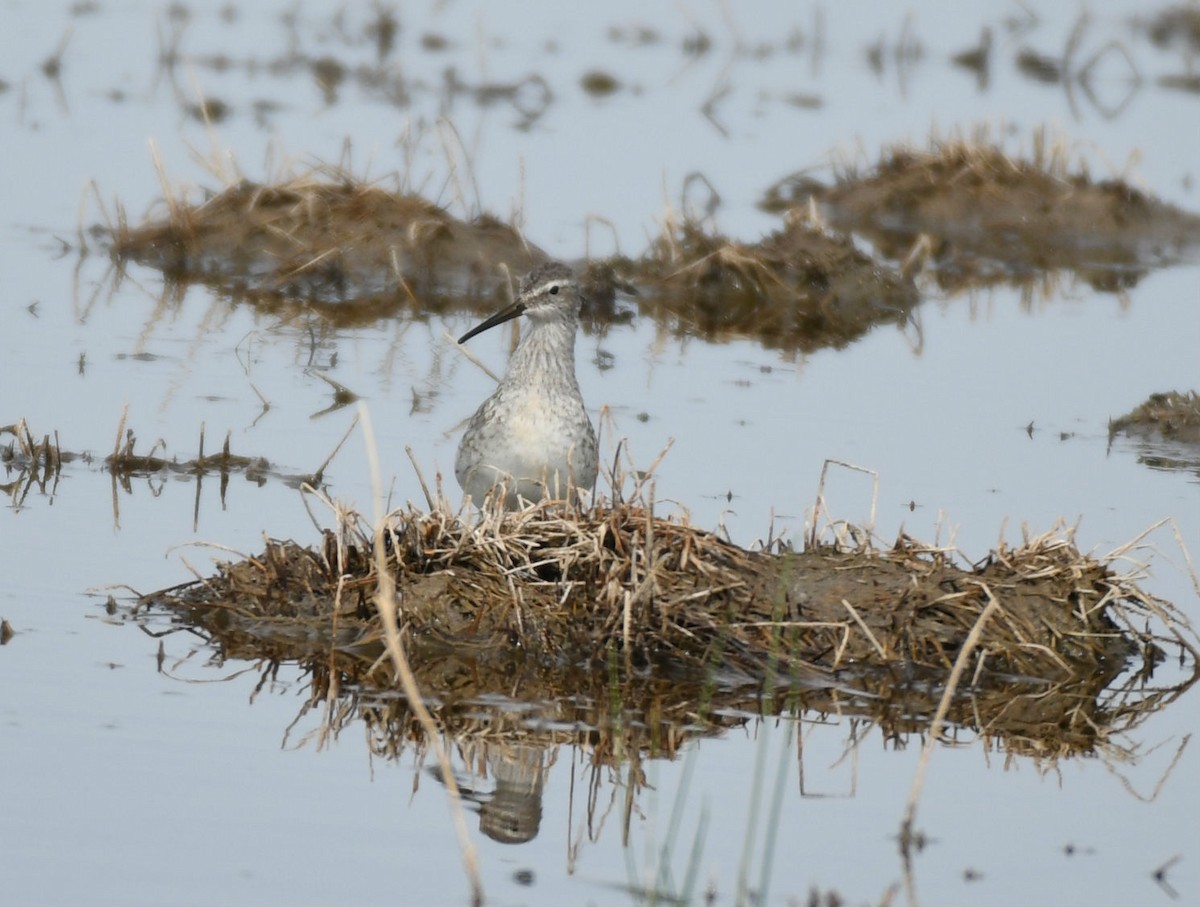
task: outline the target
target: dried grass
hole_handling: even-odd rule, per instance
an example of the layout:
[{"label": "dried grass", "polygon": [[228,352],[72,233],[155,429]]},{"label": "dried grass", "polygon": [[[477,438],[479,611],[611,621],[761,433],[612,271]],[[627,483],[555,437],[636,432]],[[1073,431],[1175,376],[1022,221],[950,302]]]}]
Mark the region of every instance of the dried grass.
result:
[{"label": "dried grass", "polygon": [[[985,607],[995,608],[971,665],[971,686],[980,689],[1016,679],[1050,684],[1116,676],[1132,660],[1151,670],[1167,645],[1178,644],[1196,659],[1191,631],[1178,615],[1101,562],[1079,552],[1061,530],[998,548],[979,564],[960,568],[946,552],[902,537],[890,549],[818,543],[803,551],[752,552],[690,525],[685,516],[656,516],[643,500],[578,510],[547,503],[516,512],[486,510],[473,517],[451,511],[439,495],[429,511],[409,505],[389,515],[383,540],[400,598],[400,619],[416,654],[454,652],[489,668],[510,667],[513,661],[566,668],[601,669],[614,657],[627,667],[708,676],[714,671],[758,683],[769,671],[814,685],[831,685],[840,672],[896,672],[933,678],[951,670]],[[369,601],[377,582],[370,526],[348,513],[337,531],[328,531],[320,552],[289,542],[270,542],[261,556],[220,566],[216,577],[144,601],[186,610],[205,624],[242,629],[275,649],[287,641],[293,657],[311,657],[331,646],[366,655],[381,648],[381,632]]]},{"label": "dried grass", "polygon": [[711,224],[666,211],[662,229],[645,255],[631,267],[643,287],[642,306],[660,319],[674,319],[682,329],[713,339],[752,337],[772,347],[803,350],[844,346],[880,323],[902,323],[919,300],[914,283],[858,250],[849,238],[826,230],[815,213],[803,211],[791,213],[782,228],[752,244],[723,237]]},{"label": "dried grass", "polygon": [[769,210],[801,210],[817,202],[830,224],[869,240],[883,256],[911,268],[919,261],[929,264],[939,285],[950,291],[1008,281],[1024,288],[1054,271],[1068,271],[1104,291],[1120,292],[1136,283],[1149,268],[1189,260],[1200,243],[1200,218],[1145,194],[1120,175],[1094,180],[1083,157],[1063,139],[1038,129],[1025,155],[1010,155],[988,126],[970,132],[931,137],[926,146],[897,145],[885,150],[870,169],[848,162],[834,168],[834,184],[824,187],[804,171],[782,179],[768,190],[761,204]]},{"label": "dried grass", "polygon": [[1109,422],[1109,440],[1119,432],[1146,437],[1159,437],[1192,445],[1200,445],[1200,393],[1195,390],[1181,392],[1172,390],[1162,393],[1155,393],[1128,413]]},{"label": "dried grass", "polygon": [[484,213],[466,221],[418,195],[391,190],[378,183],[361,180],[345,168],[324,164],[269,185],[240,180],[194,204],[183,191],[172,191],[156,159],[164,184],[165,218],[130,228],[122,216],[113,232],[112,256],[119,263],[134,261],[157,268],[171,279],[207,283],[266,308],[277,307],[296,300],[342,317],[379,318],[418,301],[421,311],[436,310],[440,299],[468,296],[490,298],[498,283],[497,262],[505,262],[513,272],[524,272],[542,257],[514,228]]}]

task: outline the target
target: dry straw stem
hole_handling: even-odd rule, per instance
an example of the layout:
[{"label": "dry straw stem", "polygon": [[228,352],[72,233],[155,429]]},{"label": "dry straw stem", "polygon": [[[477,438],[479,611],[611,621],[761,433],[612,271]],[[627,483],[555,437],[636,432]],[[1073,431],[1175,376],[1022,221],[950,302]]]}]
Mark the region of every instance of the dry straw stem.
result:
[{"label": "dry straw stem", "polygon": [[934,748],[940,741],[945,721],[963,673],[982,637],[987,623],[996,611],[1000,609],[1000,604],[986,583],[978,583],[989,602],[978,618],[964,642],[948,678],[924,742],[900,829],[901,848],[907,858],[914,840],[913,831],[917,808],[929,762]]},{"label": "dry straw stem", "polygon": [[376,445],[368,408],[360,402],[359,415],[368,456],[377,511],[374,552],[378,585],[375,601],[381,620],[388,653],[399,677],[408,703],[424,729],[427,739],[434,749],[451,802],[451,811],[464,866],[472,891],[472,904],[482,905],[484,897],[476,853],[468,832],[462,800],[453,769],[440,737],[437,726],[425,705],[405,652],[398,619],[399,596],[394,577],[387,565],[388,560],[384,545],[382,510],[378,503],[382,501],[382,489]]},{"label": "dry straw stem", "polygon": [[10,508],[20,510],[31,491],[36,488],[43,494],[52,493],[61,475],[63,464],[77,458],[78,454],[63,451],[57,431],[52,438],[46,433],[40,442],[34,438],[26,420],[22,418],[16,423],[0,427],[0,435],[9,434],[14,439],[6,445],[0,445],[0,465],[4,468],[8,481],[0,482],[0,491],[10,495]]},{"label": "dry straw stem", "polygon": [[477,367],[491,378],[498,384],[501,380],[499,376],[493,371],[466,346],[457,342],[457,339],[447,331],[443,329],[443,341],[447,343],[451,348],[455,349],[470,362]]},{"label": "dry straw stem", "polygon": [[60,473],[64,457],[56,431],[53,443],[48,434],[44,435],[42,441],[36,441],[25,419],[21,418],[15,423],[5,426],[0,426],[0,434],[10,434],[15,439],[7,450],[0,450],[0,462],[11,468],[35,471],[40,464],[47,475]]},{"label": "dry straw stem", "polygon": [[[819,479],[816,498],[813,506],[810,531],[807,541],[808,547],[815,548],[822,531],[818,524],[822,514],[826,515],[827,527],[855,528],[850,524],[839,522],[835,523],[830,515],[826,504],[825,489],[830,467],[837,466],[871,476],[873,480],[870,513],[866,529],[869,535],[874,532],[880,481],[878,473],[871,469],[835,459],[826,459],[823,463]],[[845,538],[838,529],[834,530],[839,532],[838,541],[839,546],[845,546]]]},{"label": "dry straw stem", "polygon": [[[1200,578],[1176,520],[1172,516],[1154,523],[1133,539],[1105,555],[1103,559],[1105,563],[1129,560],[1135,567],[1125,578],[1131,588],[1136,589],[1135,581],[1144,578],[1148,573],[1146,565],[1132,560],[1129,553],[1142,547],[1142,541],[1160,528],[1166,526],[1171,528],[1175,542],[1184,560],[1188,577],[1196,594],[1200,599]],[[1182,647],[1196,660],[1200,660],[1200,649],[1197,645],[1197,634],[1182,613],[1168,602],[1138,591],[1137,596],[1140,604],[1163,623]]]}]

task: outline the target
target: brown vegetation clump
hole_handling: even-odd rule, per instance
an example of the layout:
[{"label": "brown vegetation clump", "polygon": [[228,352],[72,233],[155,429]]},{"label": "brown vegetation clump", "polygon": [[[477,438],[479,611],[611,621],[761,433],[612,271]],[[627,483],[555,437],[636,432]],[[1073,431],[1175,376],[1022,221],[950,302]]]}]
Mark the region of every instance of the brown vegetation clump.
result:
[{"label": "brown vegetation clump", "polygon": [[867,174],[847,173],[830,186],[822,186],[804,174],[784,179],[769,190],[762,204],[771,211],[806,205],[815,198],[833,226],[865,236],[890,258],[904,261],[922,241],[941,281],[952,285],[1060,269],[1074,270],[1102,290],[1132,285],[1148,268],[1185,260],[1200,248],[1200,218],[1153,198],[1120,179],[1093,180],[1084,167],[1071,169],[1065,147],[1038,136],[1030,159],[1013,158],[982,136],[934,142],[930,149],[894,147]]},{"label": "brown vegetation clump", "polygon": [[[893,669],[935,673],[948,670],[988,603],[999,603],[979,646],[976,682],[1013,674],[1046,681],[1121,671],[1129,659],[1150,657],[1161,646],[1140,636],[1134,625],[1162,607],[1104,565],[1076,551],[1068,541],[1042,536],[1016,548],[1002,547],[974,567],[957,567],[945,553],[902,538],[890,549],[817,545],[805,551],[748,551],[676,518],[657,518],[641,505],[622,504],[569,513],[544,505],[469,521],[440,508],[427,513],[411,508],[395,513],[384,536],[388,566],[397,584],[401,618],[419,662],[422,652],[465,652],[497,668],[519,660],[552,666],[597,667],[616,656],[637,668],[761,679],[767,672],[826,681],[840,670]],[[216,576],[145,598],[146,603],[186,609],[198,623],[242,631],[294,649],[289,657],[311,657],[332,646],[362,651],[379,648],[379,629],[373,603],[378,581],[370,536],[358,528],[350,537],[328,531],[321,551],[286,542],[271,542],[260,556],[221,565]]]},{"label": "brown vegetation clump", "polygon": [[437,311],[439,300],[493,295],[499,282],[501,262],[519,274],[543,257],[509,226],[485,214],[468,223],[417,195],[398,193],[356,180],[340,170],[329,175],[316,171],[273,186],[241,181],[195,205],[171,199],[167,217],[135,228],[121,227],[114,236],[113,255],[120,261],[131,260],[156,268],[174,280],[205,283],[251,301],[267,304],[297,299],[313,306],[359,306],[377,318],[419,299],[421,311]]},{"label": "brown vegetation clump", "polygon": [[[614,303],[618,289],[636,295],[639,313],[709,339],[752,338],[776,348],[805,351],[848,344],[880,323],[902,323],[920,299],[909,273],[926,261],[943,287],[960,288],[1012,280],[1026,284],[1067,270],[1108,291],[1129,287],[1148,269],[1192,257],[1200,247],[1200,218],[1149,197],[1120,179],[1093,181],[1084,168],[1070,169],[1065,148],[1039,135],[1029,161],[1010,157],[980,134],[972,140],[935,141],[930,149],[894,148],[867,174],[847,172],[828,187],[803,174],[786,178],[770,189],[762,206],[789,214],[780,228],[758,242],[727,238],[707,219],[668,217],[662,232],[639,257],[598,259],[581,268],[586,282],[585,329],[627,316]],[[419,195],[359,180],[341,168],[325,166],[271,185],[236,181],[194,205],[181,196],[167,196],[165,217],[131,228],[120,217],[111,251],[118,264],[136,262],[157,268],[174,284],[199,282],[267,311],[305,309],[337,325],[358,325],[405,313],[419,317],[465,309],[475,312],[495,307],[509,276],[526,272],[546,256],[513,226],[485,213],[464,220]],[[866,238],[900,269],[864,254],[849,235]]]},{"label": "brown vegetation clump", "polygon": [[160,439],[144,451],[138,449],[138,437],[127,424],[123,413],[112,452],[103,457],[62,448],[57,431],[37,442],[25,419],[0,428],[0,436],[11,435],[13,439],[6,444],[0,441],[0,465],[7,471],[10,482],[0,482],[0,494],[8,494],[11,507],[19,509],[34,488],[43,494],[53,490],[62,474],[64,465],[80,461],[92,465],[98,464],[113,477],[114,494],[118,485],[127,493],[132,493],[131,479],[169,475],[190,477],[199,481],[210,474],[218,477],[222,502],[232,476],[239,475],[260,486],[270,479],[278,479],[294,487],[321,487],[329,459],[314,472],[298,474],[281,471],[263,457],[238,455],[231,450],[231,434],[227,433],[219,451],[206,452],[206,433],[201,425],[196,453],[193,457],[167,456],[165,443]]},{"label": "brown vegetation clump", "polygon": [[848,238],[825,231],[798,215],[789,217],[783,227],[756,243],[735,242],[692,221],[669,222],[640,264],[646,285],[642,305],[653,307],[656,317],[666,316],[709,339],[753,337],[772,347],[809,351],[827,346],[844,347],[880,323],[902,323],[919,299],[912,281],[859,251]]},{"label": "brown vegetation clump", "polygon": [[[167,199],[167,216],[130,229],[123,222],[113,232],[112,255],[119,264],[135,262],[158,269],[174,284],[201,283],[269,312],[304,309],[345,327],[405,313],[421,317],[461,309],[476,311],[495,306],[508,276],[523,273],[546,256],[514,228],[487,214],[465,221],[422,197],[365,183],[336,168],[325,168],[272,185],[240,181],[194,205],[181,198]],[[808,350],[848,343],[878,323],[902,321],[919,300],[912,282],[857,250],[851,242],[793,216],[784,227],[756,244],[733,242],[698,222],[670,223],[646,253],[636,260],[619,256],[591,261],[580,268],[585,286],[584,327],[588,329],[628,317],[615,303],[618,290],[636,296],[640,313],[710,337],[753,337],[773,347]]]},{"label": "brown vegetation clump", "polygon": [[1189,445],[1200,445],[1200,394],[1193,390],[1187,392],[1171,391],[1153,394],[1144,402],[1129,413],[1110,421],[1109,428],[1110,437],[1119,432],[1144,436],[1155,436]]},{"label": "brown vegetation clump", "polygon": [[[629,720],[643,728],[642,743],[656,750],[700,719],[690,733],[712,733],[731,725],[710,711],[732,716],[797,708],[862,715],[900,736],[926,729],[955,667],[962,673],[947,719],[1020,751],[1049,757],[1087,751],[1181,693],[1196,677],[1154,688],[1146,683],[1171,647],[1197,663],[1191,632],[1169,604],[1147,596],[1129,579],[1050,534],[998,549],[977,565],[957,566],[949,553],[902,538],[889,549],[840,544],[748,551],[677,518],[656,517],[645,505],[619,503],[575,512],[547,505],[466,519],[439,506],[426,513],[410,506],[391,515],[380,546],[395,586],[402,637],[413,677],[444,728],[469,734],[486,700],[536,702],[557,716],[546,733],[517,725],[505,739],[548,744]],[[368,691],[395,690],[376,601],[381,588],[372,536],[361,524],[345,523],[316,549],[274,540],[257,556],[221,564],[214,575],[139,598],[138,613],[171,612],[182,625],[210,640],[222,658],[304,663],[312,674],[315,701],[351,687],[375,703]],[[379,719],[386,710],[390,749],[421,733],[408,707],[391,692],[367,711]]]}]

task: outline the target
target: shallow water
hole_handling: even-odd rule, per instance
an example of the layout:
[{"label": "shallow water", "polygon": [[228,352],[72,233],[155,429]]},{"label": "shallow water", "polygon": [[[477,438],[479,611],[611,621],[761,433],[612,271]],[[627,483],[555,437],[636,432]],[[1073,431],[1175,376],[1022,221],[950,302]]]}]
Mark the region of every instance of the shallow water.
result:
[{"label": "shallow water", "polygon": [[[1055,57],[1069,48],[1076,11],[1040,10],[1040,22],[1013,22],[1014,8],[930,3],[869,16],[818,7],[731,23],[720,7],[599,7],[569,15],[531,4],[513,21],[480,4],[405,8],[381,86],[364,18],[268,4],[223,16],[220,5],[191,4],[175,67],[161,67],[159,38],[175,21],[157,6],[17,5],[0,37],[0,114],[9,122],[0,251],[6,275],[2,424],[25,417],[35,435],[58,431],[64,449],[109,452],[125,407],[143,452],[161,437],[169,455],[193,456],[202,423],[210,451],[231,431],[234,452],[265,456],[283,473],[314,471],[354,419],[311,369],[318,366],[367,400],[392,500],[420,497],[406,444],[428,475],[451,467],[458,424],[488,391],[491,381],[451,348],[467,319],[400,322],[324,333],[192,290],[164,304],[159,274],[135,268],[115,287],[104,254],[77,255],[76,226],[103,220],[92,180],[111,218],[117,198],[135,223],[163,195],[146,142],[153,139],[171,181],[219,186],[187,150],[217,147],[253,179],[268,179],[267,156],[334,161],[349,137],[355,173],[411,169],[412,185],[463,214],[476,203],[503,216],[516,209],[530,238],[557,256],[582,257],[589,213],[611,219],[622,251],[636,254],[690,171],[702,171],[720,193],[719,228],[749,240],[777,224],[753,204],[784,173],[840,159],[872,162],[883,145],[988,121],[1018,149],[1049,123],[1101,174],[1124,172],[1155,195],[1194,211],[1194,96],[1156,84],[1185,63],[1129,27],[1137,4],[1096,7],[1073,52],[1076,71],[1111,39],[1129,49],[1140,83],[1113,53],[1097,62],[1089,82],[1038,83],[1014,65],[1021,47]],[[150,591],[208,570],[214,544],[250,553],[268,536],[316,540],[302,497],[285,483],[183,477],[136,479],[127,493],[95,464],[77,462],[0,514],[0,614],[18,634],[0,652],[1,837],[6,896],[17,903],[464,902],[469,898],[441,784],[406,754],[392,762],[373,756],[357,724],[319,746],[314,712],[288,730],[306,700],[304,679],[287,666],[265,683],[244,663],[208,664],[210,653],[180,633],[157,640],[103,609],[109,583]],[[1200,267],[1154,272],[1119,296],[1062,279],[1036,299],[1006,288],[943,299],[929,290],[911,326],[879,329],[846,349],[791,356],[745,341],[714,345],[672,337],[643,321],[579,339],[580,386],[594,413],[605,405],[642,465],[674,438],[655,492],[747,545],[775,523],[800,536],[825,457],[855,462],[880,473],[876,532],[952,541],[976,559],[1000,538],[1079,519],[1079,547],[1105,553],[1169,516],[1192,552],[1200,551],[1196,475],[1144,466],[1133,441],[1108,442],[1107,423],[1156,391],[1196,387]],[[1179,854],[1164,878],[1184,903],[1200,898],[1194,818],[1200,808],[1200,755],[1182,743],[1197,725],[1193,692],[1138,727],[1132,763],[1103,757],[1050,763],[992,753],[970,740],[935,751],[917,825],[930,839],[906,879],[895,841],[920,743],[899,747],[836,717],[767,722],[687,745],[680,759],[649,761],[623,847],[624,775],[605,773],[598,783],[596,821],[587,826],[586,755],[562,747],[547,772],[538,836],[524,845],[501,845],[472,829],[489,903],[632,902],[669,843],[672,888],[682,888],[694,835],[707,830],[694,877],[733,904],[741,874],[757,889],[770,851],[770,902],[835,888],[851,902],[876,901],[894,884],[911,903],[1148,902],[1169,897],[1152,873]],[[1169,528],[1150,536],[1148,589],[1198,620],[1197,601]],[[470,85],[543,76],[554,98],[532,122],[513,103],[445,90],[447,66]],[[328,467],[331,494],[370,511],[374,495],[359,433]],[[827,492],[835,516],[865,522],[872,508],[870,479],[839,472]],[[987,88],[948,58],[974,45],[986,25],[995,35]],[[304,63],[327,55],[346,63],[348,76],[329,100]],[[200,87],[233,110],[212,132],[185,112]],[[623,87],[599,100],[578,85],[588,69],[610,71]],[[475,352],[499,370],[506,350],[500,334],[479,337]],[[592,252],[611,252],[610,232],[594,225]],[[56,81],[42,65],[67,35]],[[701,29],[713,42],[702,55],[683,47]],[[466,152],[434,123],[448,115]],[[626,37],[640,24],[658,37],[640,42]]]}]

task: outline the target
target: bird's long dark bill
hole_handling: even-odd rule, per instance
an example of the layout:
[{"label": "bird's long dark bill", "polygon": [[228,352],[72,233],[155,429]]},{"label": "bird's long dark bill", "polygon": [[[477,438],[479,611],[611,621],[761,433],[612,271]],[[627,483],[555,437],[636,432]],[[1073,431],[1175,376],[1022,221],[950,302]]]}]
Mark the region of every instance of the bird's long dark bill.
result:
[{"label": "bird's long dark bill", "polygon": [[523,302],[517,302],[493,315],[461,336],[458,341],[460,345],[471,338],[491,328],[520,316],[526,310]]}]

